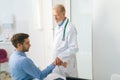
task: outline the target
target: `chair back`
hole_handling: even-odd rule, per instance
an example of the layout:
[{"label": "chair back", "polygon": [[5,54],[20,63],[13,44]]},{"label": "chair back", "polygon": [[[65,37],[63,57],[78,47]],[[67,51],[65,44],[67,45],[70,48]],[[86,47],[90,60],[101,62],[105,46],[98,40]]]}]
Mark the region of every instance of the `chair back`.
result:
[{"label": "chair back", "polygon": [[113,75],[112,73],[111,80],[120,80],[120,74],[118,73],[114,73]]},{"label": "chair back", "polygon": [[7,55],[7,51],[4,49],[0,49],[0,63],[3,63],[8,61]]}]

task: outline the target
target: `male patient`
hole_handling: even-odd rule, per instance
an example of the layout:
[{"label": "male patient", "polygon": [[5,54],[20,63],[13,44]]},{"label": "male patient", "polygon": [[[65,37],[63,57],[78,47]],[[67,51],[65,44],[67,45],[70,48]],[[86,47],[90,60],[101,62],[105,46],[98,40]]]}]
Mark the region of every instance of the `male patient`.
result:
[{"label": "male patient", "polygon": [[13,45],[16,49],[16,51],[14,51],[14,52],[11,56],[9,60],[9,68],[10,74],[13,80],[31,80],[35,78],[42,80],[50,73],[51,73],[55,66],[58,65],[58,66],[63,62],[59,62],[59,64],[56,59],[53,63],[43,70],[41,70],[37,67],[35,65],[31,59],[26,56],[25,52],[28,52],[30,47],[30,44],[29,35],[24,33],[16,33],[18,34],[14,34],[11,39],[11,41]]}]

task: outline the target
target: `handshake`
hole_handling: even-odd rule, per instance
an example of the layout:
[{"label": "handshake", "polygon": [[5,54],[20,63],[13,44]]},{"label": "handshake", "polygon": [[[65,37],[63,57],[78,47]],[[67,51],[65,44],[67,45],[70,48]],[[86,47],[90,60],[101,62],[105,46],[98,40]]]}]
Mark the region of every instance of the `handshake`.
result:
[{"label": "handshake", "polygon": [[52,63],[56,66],[62,66],[66,68],[67,67],[67,63],[65,62],[64,62],[57,57],[56,57],[55,61]]}]

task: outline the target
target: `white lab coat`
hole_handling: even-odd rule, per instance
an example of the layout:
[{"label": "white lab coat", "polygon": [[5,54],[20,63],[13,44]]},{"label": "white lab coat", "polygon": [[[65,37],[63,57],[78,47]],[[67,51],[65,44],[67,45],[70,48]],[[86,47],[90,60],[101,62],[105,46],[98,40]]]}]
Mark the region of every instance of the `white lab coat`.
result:
[{"label": "white lab coat", "polygon": [[67,19],[66,19],[63,24],[59,29],[58,25],[55,29],[54,40],[54,58],[59,57],[63,62],[67,62],[67,67],[65,68],[62,66],[56,66],[54,70],[52,71],[55,73],[57,73],[63,76],[68,76],[77,77],[78,75],[77,71],[76,52],[78,51],[77,38],[77,33],[76,28],[70,23],[72,22],[68,22],[66,29],[65,35],[65,39],[66,40],[62,41],[63,35],[64,27],[66,23]]}]

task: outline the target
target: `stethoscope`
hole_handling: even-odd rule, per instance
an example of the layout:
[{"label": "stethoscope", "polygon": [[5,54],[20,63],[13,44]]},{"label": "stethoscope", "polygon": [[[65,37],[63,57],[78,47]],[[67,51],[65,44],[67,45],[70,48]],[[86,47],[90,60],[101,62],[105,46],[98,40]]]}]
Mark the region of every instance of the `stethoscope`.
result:
[{"label": "stethoscope", "polygon": [[68,18],[64,27],[62,40],[63,42],[65,39],[65,34],[67,25],[69,21],[69,20]]}]

